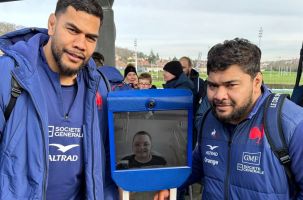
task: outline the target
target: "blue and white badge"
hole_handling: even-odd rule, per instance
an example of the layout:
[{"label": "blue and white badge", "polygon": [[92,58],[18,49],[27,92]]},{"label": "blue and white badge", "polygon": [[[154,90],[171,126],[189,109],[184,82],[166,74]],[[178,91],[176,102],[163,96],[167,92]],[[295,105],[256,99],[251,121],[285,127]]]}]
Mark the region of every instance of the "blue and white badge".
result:
[{"label": "blue and white badge", "polygon": [[151,191],[179,187],[187,178],[191,172],[192,159],[193,97],[191,91],[179,89],[166,89],[160,90],[153,89],[149,90],[130,90],[126,91],[110,92],[108,96],[108,110],[109,122],[111,165],[111,172],[114,180],[118,186],[127,191]]}]

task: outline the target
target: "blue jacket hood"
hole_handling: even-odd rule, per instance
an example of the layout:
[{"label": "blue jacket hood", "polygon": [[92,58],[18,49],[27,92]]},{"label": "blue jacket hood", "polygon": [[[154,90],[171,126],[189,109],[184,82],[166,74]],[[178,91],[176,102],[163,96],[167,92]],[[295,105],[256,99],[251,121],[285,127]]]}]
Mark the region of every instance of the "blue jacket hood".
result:
[{"label": "blue jacket hood", "polygon": [[116,68],[112,66],[101,66],[103,67],[98,67],[98,69],[96,70],[100,71],[107,77],[110,82],[115,82],[113,83],[119,82],[123,83],[124,78],[117,68]]},{"label": "blue jacket hood", "polygon": [[38,51],[39,53],[38,49],[41,46],[36,44],[38,43],[39,44],[46,43],[48,39],[47,29],[35,28],[24,28],[26,29],[22,29],[12,32],[8,33],[0,37],[0,48],[3,52],[17,60],[26,58],[26,60],[30,61],[34,61],[37,57]]}]

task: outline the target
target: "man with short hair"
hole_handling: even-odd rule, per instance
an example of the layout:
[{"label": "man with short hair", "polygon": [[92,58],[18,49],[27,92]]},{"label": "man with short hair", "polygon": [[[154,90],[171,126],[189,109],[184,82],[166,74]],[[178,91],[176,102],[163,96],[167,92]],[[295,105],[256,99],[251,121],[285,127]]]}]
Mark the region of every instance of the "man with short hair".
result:
[{"label": "man with short hair", "polygon": [[[207,95],[211,105],[211,109],[205,117],[201,127],[198,143],[193,153],[193,166],[191,175],[183,187],[194,182],[201,181],[204,186],[202,199],[265,199],[272,200],[281,199],[285,200],[296,199],[303,199],[303,164],[302,160],[303,154],[303,109],[287,99],[285,100],[281,110],[281,124],[291,160],[290,166],[298,191],[294,196],[294,185],[288,178],[284,167],[274,153],[264,132],[265,125],[263,121],[266,101],[271,92],[264,84],[260,67],[261,51],[257,46],[244,39],[235,38],[216,45],[210,49],[208,54],[207,67],[208,78]],[[162,199],[168,195],[168,191],[163,191],[154,199]]]},{"label": "man with short hair", "polygon": [[188,78],[194,83],[194,88],[196,93],[195,100],[195,111],[198,109],[199,105],[202,101],[203,99],[206,95],[206,86],[204,82],[204,80],[199,77],[199,73],[194,69],[192,67],[192,62],[190,58],[186,56],[184,56],[179,59],[183,69],[183,71]]},{"label": "man with short hair", "polygon": [[[0,133],[1,137],[0,150],[0,199],[54,199],[58,200],[75,199],[104,199],[106,186],[104,182],[105,176],[105,153],[102,138],[105,133],[100,131],[102,126],[106,126],[106,120],[99,123],[96,101],[96,95],[99,85],[104,84],[100,79],[101,78],[91,57],[96,47],[103,18],[103,12],[98,0],[58,0],[55,12],[49,16],[48,25],[48,30],[42,29],[23,29],[0,37],[0,49],[5,53],[0,58],[0,72],[1,76],[0,93]],[[13,80],[20,85],[22,89],[15,105],[8,118],[4,119],[9,102],[13,98],[12,85]]]},{"label": "man with short hair", "polygon": [[[151,134],[145,131],[138,131],[138,132],[134,134],[132,144],[132,154],[126,156],[121,159],[116,168],[119,169],[141,168],[153,168],[166,166],[167,162],[162,156],[158,155],[154,155],[152,152],[152,139]],[[123,161],[123,166],[122,164]]]}]

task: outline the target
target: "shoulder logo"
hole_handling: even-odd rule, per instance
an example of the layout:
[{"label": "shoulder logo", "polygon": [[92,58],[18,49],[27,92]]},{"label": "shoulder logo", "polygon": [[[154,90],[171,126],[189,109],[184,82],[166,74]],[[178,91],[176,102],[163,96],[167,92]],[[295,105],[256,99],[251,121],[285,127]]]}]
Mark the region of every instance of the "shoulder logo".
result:
[{"label": "shoulder logo", "polygon": [[219,147],[219,146],[205,145],[208,146],[210,150],[213,150]]},{"label": "shoulder logo", "polygon": [[58,148],[58,151],[60,151],[64,153],[75,147],[80,146],[78,144],[74,144],[65,146],[60,144],[49,144],[49,146],[53,146]]}]

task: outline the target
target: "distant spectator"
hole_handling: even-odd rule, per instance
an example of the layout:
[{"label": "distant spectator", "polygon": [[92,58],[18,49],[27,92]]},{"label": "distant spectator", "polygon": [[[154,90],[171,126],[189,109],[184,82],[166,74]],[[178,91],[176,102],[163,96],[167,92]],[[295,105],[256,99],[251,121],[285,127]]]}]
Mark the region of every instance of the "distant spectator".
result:
[{"label": "distant spectator", "polygon": [[[199,78],[199,74],[196,70],[192,68],[192,62],[190,58],[185,56],[184,56],[180,58],[180,62],[182,66],[183,70],[183,71],[186,75],[194,84],[194,89],[196,93],[196,96],[194,100],[194,114],[195,112],[197,118],[199,118],[203,116],[205,111],[210,107],[206,94],[207,86],[203,79]],[[194,130],[193,135],[193,147],[194,147],[197,140],[197,132],[198,131]]]},{"label": "distant spectator", "polygon": [[96,70],[98,71],[107,78],[110,84],[110,90],[113,91],[131,90],[133,89],[130,84],[127,84],[123,82],[124,78],[122,74],[121,74],[119,70],[114,67],[110,66],[103,66],[101,67],[100,67]]},{"label": "distant spectator", "polygon": [[166,82],[167,83],[163,84],[163,88],[171,88],[188,89],[192,91],[195,96],[194,84],[192,82],[183,72],[182,66],[180,62],[178,61],[169,61],[163,68],[164,72],[163,75],[164,79]]},{"label": "distant spectator", "polygon": [[97,52],[94,52],[92,55],[92,57],[95,62],[97,67],[103,66],[104,64],[104,57],[101,53]]},{"label": "distant spectator", "polygon": [[137,74],[136,69],[132,64],[128,64],[125,69],[124,72],[124,82],[127,84],[132,84],[130,85],[134,88],[138,88],[138,78]]},{"label": "distant spectator", "polygon": [[[148,73],[144,73],[140,74],[140,75],[138,79],[138,85],[139,89],[152,89],[152,76]],[[154,87],[153,89],[155,89]]]},{"label": "distant spectator", "polygon": [[198,108],[203,99],[206,95],[206,85],[204,81],[204,80],[199,77],[199,73],[194,69],[192,67],[192,62],[190,58],[185,56],[184,56],[180,58],[180,62],[182,66],[183,70],[183,71],[188,78],[194,83],[194,87],[197,95],[195,101],[195,105],[196,109]]}]

